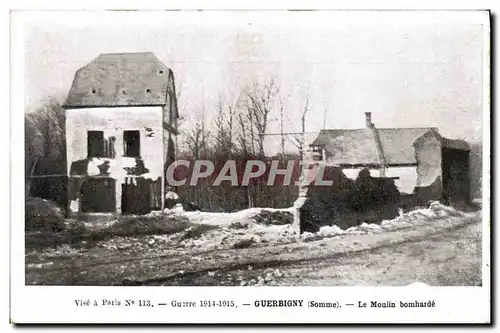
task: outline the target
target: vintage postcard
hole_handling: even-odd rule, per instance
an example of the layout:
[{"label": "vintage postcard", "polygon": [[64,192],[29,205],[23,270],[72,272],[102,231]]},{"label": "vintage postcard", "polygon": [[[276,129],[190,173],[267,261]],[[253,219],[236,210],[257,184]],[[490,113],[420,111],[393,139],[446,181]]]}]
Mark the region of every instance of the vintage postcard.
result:
[{"label": "vintage postcard", "polygon": [[490,13],[486,11],[187,11],[12,11],[11,16],[12,102],[11,219],[11,321],[20,323],[490,323]]}]

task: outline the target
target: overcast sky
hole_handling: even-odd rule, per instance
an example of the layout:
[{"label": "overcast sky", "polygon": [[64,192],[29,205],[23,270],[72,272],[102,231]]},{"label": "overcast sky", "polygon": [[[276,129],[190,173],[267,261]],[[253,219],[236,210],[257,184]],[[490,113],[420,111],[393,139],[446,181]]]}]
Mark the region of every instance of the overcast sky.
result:
[{"label": "overcast sky", "polygon": [[[326,109],[326,128],[360,128],[364,126],[364,112],[370,111],[377,127],[437,127],[443,136],[477,141],[481,139],[483,67],[483,32],[480,24],[457,20],[419,20],[419,12],[384,15],[329,13],[291,13],[279,15],[247,13],[182,13],[178,12],[152,13],[147,17],[125,12],[97,16],[91,13],[81,16],[61,12],[33,21],[25,31],[25,89],[27,110],[35,109],[43,98],[52,95],[65,97],[70,87],[75,71],[102,53],[151,51],[173,70],[181,97],[182,116],[188,119],[204,106],[209,118],[219,95],[233,99],[245,84],[264,81],[272,77],[277,78],[288,119],[285,131],[298,131],[301,123],[296,119],[304,104],[306,95],[310,95],[310,110],[307,120],[307,131],[318,131],[322,128]],[[279,145],[279,137],[269,137],[267,146],[271,151]],[[277,132],[279,126],[271,123],[271,132]],[[279,115],[277,109],[273,119]]]}]

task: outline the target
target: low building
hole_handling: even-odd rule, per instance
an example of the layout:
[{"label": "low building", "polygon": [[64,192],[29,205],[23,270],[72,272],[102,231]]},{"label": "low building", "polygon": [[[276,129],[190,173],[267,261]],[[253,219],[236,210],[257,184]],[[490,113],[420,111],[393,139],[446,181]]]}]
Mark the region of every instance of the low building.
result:
[{"label": "low building", "polygon": [[154,209],[162,209],[164,205],[165,171],[167,166],[175,159],[178,112],[173,71],[168,68],[152,53],[130,53],[102,54],[87,65],[77,71],[66,101],[64,105],[66,116],[66,146],[68,185],[68,215],[82,215],[95,213],[126,214],[135,214],[146,213]]},{"label": "low building", "polygon": [[460,201],[470,201],[470,188],[469,145],[463,140],[453,140],[442,137],[439,133],[437,128],[377,128],[371,120],[371,113],[365,113],[366,127],[362,129],[332,129],[322,130],[310,146],[317,160],[322,160],[328,165],[334,165],[340,167],[345,175],[354,180],[362,169],[368,169],[373,177],[392,177],[401,193],[417,194],[421,197],[429,200]]}]

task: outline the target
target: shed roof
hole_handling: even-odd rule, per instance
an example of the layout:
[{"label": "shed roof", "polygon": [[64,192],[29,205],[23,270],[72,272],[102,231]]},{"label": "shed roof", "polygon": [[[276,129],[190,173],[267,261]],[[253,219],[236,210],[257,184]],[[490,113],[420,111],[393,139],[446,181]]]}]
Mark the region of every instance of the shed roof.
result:
[{"label": "shed roof", "polygon": [[471,150],[469,145],[467,142],[467,141],[459,139],[452,139],[442,138],[443,147],[449,148],[451,149],[464,150],[469,151]]},{"label": "shed roof", "polygon": [[167,100],[167,87],[172,71],[166,66],[151,52],[144,52],[140,53],[114,53],[102,54],[85,66],[79,69],[76,73],[64,107],[129,106],[154,105],[165,105]]},{"label": "shed roof", "polygon": [[415,156],[414,142],[426,134],[432,135],[439,139],[444,147],[465,150],[469,150],[467,143],[462,140],[453,140],[444,138],[440,136],[437,129],[432,127],[426,127],[424,128],[375,128],[375,130],[369,128],[363,129],[337,129],[321,130],[318,136],[311,144],[311,146],[323,146],[328,157],[333,158],[335,163],[347,165],[366,165],[381,164],[380,158],[378,153],[375,135],[375,131],[379,137],[383,155],[385,159],[386,164],[391,165],[413,164],[417,163]]},{"label": "shed roof", "polygon": [[376,129],[380,138],[384,156],[387,164],[409,164],[416,163],[415,152],[413,145],[414,141],[430,131],[437,131],[437,128],[388,128]]},{"label": "shed roof", "polygon": [[310,146],[323,146],[328,157],[334,157],[335,162],[339,164],[348,164],[352,165],[363,164],[380,164],[375,138],[371,129],[340,130],[321,130],[318,136]]}]

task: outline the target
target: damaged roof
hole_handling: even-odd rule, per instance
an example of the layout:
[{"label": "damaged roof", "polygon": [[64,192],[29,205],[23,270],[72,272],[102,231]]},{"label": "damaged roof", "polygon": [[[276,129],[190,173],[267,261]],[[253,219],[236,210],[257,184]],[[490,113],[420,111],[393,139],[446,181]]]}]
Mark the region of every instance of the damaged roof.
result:
[{"label": "damaged roof", "polygon": [[76,73],[64,107],[136,106],[147,105],[167,105],[167,88],[169,80],[173,72],[166,66],[151,52],[141,53],[116,53],[102,54],[87,65],[79,69]]},{"label": "damaged roof", "polygon": [[468,144],[462,140],[452,140],[441,137],[436,128],[430,127],[426,128],[395,128],[337,129],[321,130],[318,136],[309,146],[323,146],[327,157],[333,159],[337,164],[350,165],[375,165],[382,164],[378,151],[375,133],[379,136],[383,156],[387,165],[399,165],[416,164],[414,142],[426,134],[434,136],[442,142],[443,147],[464,150],[469,150]]},{"label": "damaged roof", "polygon": [[409,164],[416,163],[415,151],[413,143],[419,138],[430,131],[437,133],[437,128],[382,128],[377,130],[380,139],[383,151],[387,164]]},{"label": "damaged roof", "polygon": [[467,141],[459,139],[453,139],[441,138],[443,146],[447,148],[461,150],[470,151],[470,147]]}]

